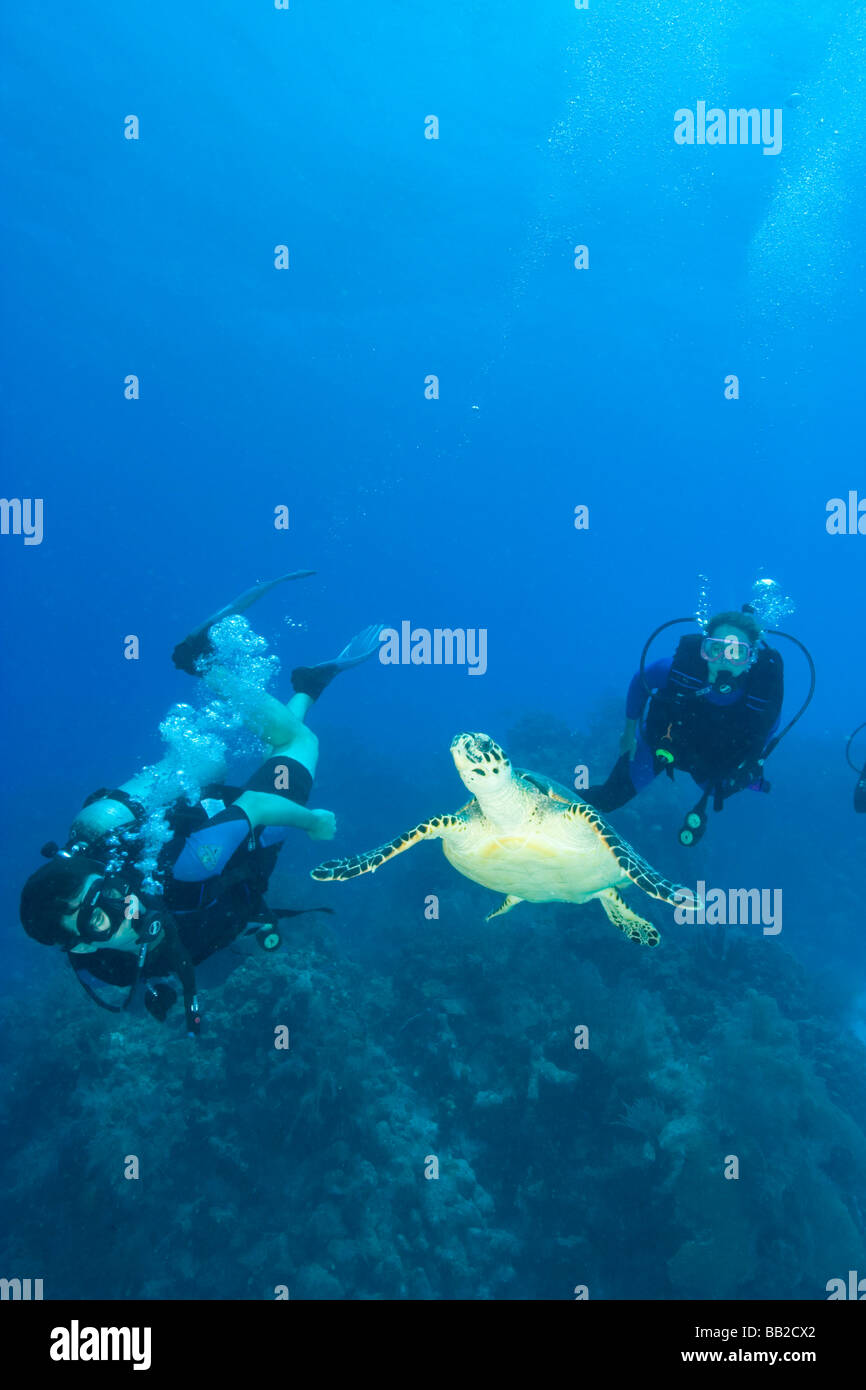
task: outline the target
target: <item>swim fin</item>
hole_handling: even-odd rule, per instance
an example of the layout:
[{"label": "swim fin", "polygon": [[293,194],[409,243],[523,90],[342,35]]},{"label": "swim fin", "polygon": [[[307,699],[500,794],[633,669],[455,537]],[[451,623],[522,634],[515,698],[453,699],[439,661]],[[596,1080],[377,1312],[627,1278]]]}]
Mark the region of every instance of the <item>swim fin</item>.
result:
[{"label": "swim fin", "polygon": [[309,667],[299,667],[293,671],[291,677],[294,690],[315,700],[333,679],[341,672],[364,662],[376,653],[380,647],[379,636],[385,624],[373,624],[363,630],[350,640],[335,659]]},{"label": "swim fin", "polygon": [[209,638],[209,631],[217,623],[228,616],[244,612],[273,588],[285,582],[314,575],[316,571],[302,570],[286,574],[270,581],[262,581],[246,590],[235,599],[212,615],[202,624],[191,632],[174,650],[172,658],[176,668],[197,676],[196,662],[213,651]]}]

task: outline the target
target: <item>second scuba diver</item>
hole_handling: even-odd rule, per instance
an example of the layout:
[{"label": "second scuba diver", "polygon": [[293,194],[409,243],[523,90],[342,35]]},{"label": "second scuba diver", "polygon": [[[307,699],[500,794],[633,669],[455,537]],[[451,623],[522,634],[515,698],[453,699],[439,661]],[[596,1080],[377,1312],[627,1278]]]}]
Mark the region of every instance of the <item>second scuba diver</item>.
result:
[{"label": "second scuba diver", "polygon": [[[626,721],[620,743],[621,754],[605,783],[587,788],[582,797],[603,814],[620,808],[648,786],[659,773],[687,772],[704,792],[679,833],[684,846],[698,842],[706,826],[706,806],[711,796],[717,811],[728,797],[745,789],[770,791],[762,773],[764,761],[776,743],[784,693],[783,662],[779,652],[762,640],[762,627],[748,605],[741,611],[723,611],[710,619],[705,632],[681,637],[675,655],[642,667],[631,681],[626,702]],[[652,639],[670,623],[658,628],[644,648],[644,658]]]},{"label": "second scuba diver", "polygon": [[[75,819],[65,849],[50,844],[43,851],[51,860],[28,879],[21,894],[20,917],[26,932],[39,943],[61,947],[90,997],[116,1013],[129,1006],[139,978],[145,983],[145,1003],[151,1014],[162,1022],[176,997],[169,978],[174,976],[182,986],[188,1034],[200,1031],[200,1014],[195,985],[194,965],[253,929],[265,950],[279,945],[278,919],[297,915],[294,910],[269,908],[263,896],[287,830],[299,828],[315,840],[329,840],[335,835],[335,816],[328,810],[307,808],[318,760],[318,738],[304,723],[311,706],[334,677],[377,652],[379,625],[365,629],[331,661],[292,671],[293,696],[285,704],[218,661],[209,634],[220,620],[243,611],[282,579],[253,587],[216,614],[174,649],[174,665],[203,679],[218,696],[240,712],[243,723],[270,746],[270,756],[242,788],[222,785],[223,764],[214,762],[201,802],[191,807],[182,797],[165,809],[169,838],[159,854],[157,870],[163,893],[146,893],[140,859],[147,798],[164,768],[160,764],[115,788],[94,792]],[[94,979],[129,990],[122,1006],[107,1001],[82,977],[84,968]]]}]

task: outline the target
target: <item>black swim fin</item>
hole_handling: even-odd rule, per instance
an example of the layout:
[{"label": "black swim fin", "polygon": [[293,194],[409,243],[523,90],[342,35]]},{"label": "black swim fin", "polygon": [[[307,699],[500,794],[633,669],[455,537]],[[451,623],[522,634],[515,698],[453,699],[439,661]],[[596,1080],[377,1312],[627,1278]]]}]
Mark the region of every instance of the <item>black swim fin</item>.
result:
[{"label": "black swim fin", "polygon": [[299,667],[291,672],[294,692],[306,694],[312,699],[316,699],[333,679],[342,672],[366,661],[381,649],[380,637],[384,624],[378,623],[369,626],[353,637],[335,659],[309,667]]},{"label": "black swim fin", "polygon": [[221,620],[231,615],[242,613],[275,587],[285,582],[314,575],[316,571],[302,570],[286,574],[270,581],[263,581],[247,589],[234,600],[219,610],[193,631],[173,650],[172,659],[176,667],[193,675],[197,675],[196,662],[213,651],[209,638],[209,630]]}]

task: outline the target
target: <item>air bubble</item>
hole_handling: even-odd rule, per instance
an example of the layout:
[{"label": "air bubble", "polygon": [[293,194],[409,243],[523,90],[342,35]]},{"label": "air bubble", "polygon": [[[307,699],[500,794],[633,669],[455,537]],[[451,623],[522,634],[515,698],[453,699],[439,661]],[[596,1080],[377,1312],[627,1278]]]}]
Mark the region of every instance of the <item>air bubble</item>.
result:
[{"label": "air bubble", "polygon": [[266,746],[248,727],[243,715],[254,712],[258,699],[280,672],[279,658],[269,653],[267,641],[252,630],[247,620],[239,615],[232,615],[213,627],[209,634],[213,652],[197,664],[201,673],[217,664],[233,678],[232,704],[219,698],[197,705],[182,702],[171,707],[158,728],[164,747],[160,762],[145,767],[137,777],[145,789],[136,788],[136,799],[144,806],[144,821],[129,832],[120,832],[116,853],[118,868],[124,859],[123,849],[134,842],[140,847],[135,866],[143,875],[143,892],[161,895],[160,854],[173,835],[166,813],[181,799],[192,805],[201,800],[205,786],[223,779],[228,758],[262,759]]}]

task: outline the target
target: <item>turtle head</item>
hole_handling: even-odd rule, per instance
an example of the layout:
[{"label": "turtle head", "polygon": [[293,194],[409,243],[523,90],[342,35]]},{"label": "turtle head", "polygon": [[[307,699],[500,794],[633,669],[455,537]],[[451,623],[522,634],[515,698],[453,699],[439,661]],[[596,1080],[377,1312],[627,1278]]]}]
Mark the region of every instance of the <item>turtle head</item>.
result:
[{"label": "turtle head", "polygon": [[466,787],[482,804],[497,797],[511,783],[512,765],[501,747],[490,737],[481,733],[462,733],[453,739],[450,750],[457,770]]}]

